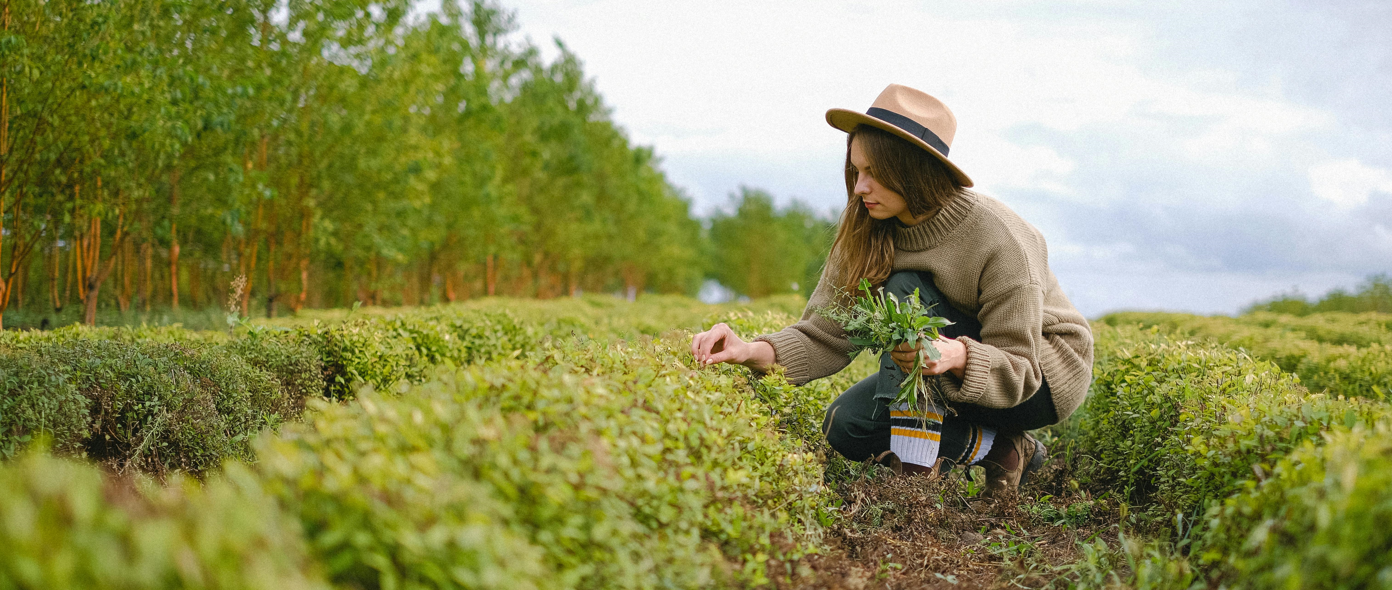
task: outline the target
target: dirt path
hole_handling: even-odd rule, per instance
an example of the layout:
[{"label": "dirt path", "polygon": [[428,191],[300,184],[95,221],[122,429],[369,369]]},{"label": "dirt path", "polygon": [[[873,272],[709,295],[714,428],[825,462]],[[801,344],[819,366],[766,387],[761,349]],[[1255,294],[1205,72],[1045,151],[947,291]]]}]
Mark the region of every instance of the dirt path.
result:
[{"label": "dirt path", "polygon": [[801,560],[790,578],[776,583],[781,589],[897,589],[1037,588],[1066,584],[1068,566],[1081,560],[1080,541],[1100,538],[1113,546],[1117,539],[1119,505],[1089,498],[1086,494],[1067,491],[1066,473],[1051,464],[1016,497],[991,500],[976,496],[976,486],[966,480],[960,469],[945,481],[929,482],[921,477],[873,476],[844,485],[839,493],[845,501],[843,521],[833,529],[827,543],[833,548],[826,554]]}]

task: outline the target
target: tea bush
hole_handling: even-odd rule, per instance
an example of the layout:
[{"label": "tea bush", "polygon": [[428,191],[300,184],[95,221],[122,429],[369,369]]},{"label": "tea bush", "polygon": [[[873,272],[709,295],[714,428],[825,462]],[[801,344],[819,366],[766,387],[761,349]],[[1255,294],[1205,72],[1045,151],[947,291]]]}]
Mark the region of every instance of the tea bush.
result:
[{"label": "tea bush", "polygon": [[1216,569],[1213,580],[1235,588],[1392,588],[1392,504],[1388,490],[1392,488],[1392,424],[1384,420],[1373,427],[1333,433],[1324,441],[1309,441],[1278,462],[1263,481],[1249,483],[1241,494],[1227,500],[1213,516],[1204,543],[1203,558]]},{"label": "tea bush", "polygon": [[51,448],[61,453],[71,454],[79,452],[86,437],[89,419],[89,400],[79,393],[74,383],[69,380],[67,369],[49,359],[29,351],[0,352],[0,459],[9,459],[37,437],[48,437]]},{"label": "tea bush", "polygon": [[354,388],[363,384],[384,390],[400,382],[418,383],[424,380],[433,366],[444,363],[458,366],[519,353],[533,347],[537,336],[532,330],[504,312],[418,312],[383,318],[357,318],[338,323],[316,322],[291,328],[284,333],[294,341],[315,351],[323,364],[326,384],[325,397],[340,399],[351,397]]},{"label": "tea bush", "polygon": [[282,420],[295,420],[301,414],[308,399],[323,395],[326,385],[322,360],[315,351],[273,331],[253,329],[241,337],[221,345],[216,349],[240,358],[253,367],[265,371],[274,381],[276,387],[279,391],[274,401],[267,409]]},{"label": "tea bush", "polygon": [[1373,422],[1386,408],[1375,402],[1311,393],[1273,364],[1218,345],[1170,340],[1157,331],[1097,326],[1097,358],[1090,398],[1069,434],[1078,474],[1095,489],[1122,492],[1131,504],[1141,506],[1149,517],[1166,524],[1179,512],[1190,522],[1202,515],[1206,506],[1238,491],[1246,480],[1269,472],[1286,453],[1334,428]]},{"label": "tea bush", "polygon": [[1125,312],[1111,314],[1102,318],[1101,323],[1116,326],[1126,325],[1155,326],[1190,337],[1208,340],[1248,351],[1256,357],[1276,363],[1281,369],[1299,375],[1303,384],[1313,391],[1328,390],[1331,394],[1384,399],[1392,390],[1392,330],[1387,329],[1392,322],[1385,314],[1350,314],[1330,313],[1301,317],[1261,312],[1235,318],[1216,316],[1208,317],[1185,314]]},{"label": "tea bush", "polygon": [[270,375],[252,367],[238,357],[175,344],[80,340],[34,346],[29,351],[65,368],[76,389],[90,401],[89,437],[83,447],[89,459],[160,474],[171,469],[199,473],[218,466],[226,457],[251,458],[250,437],[265,426],[274,426],[283,418],[275,412],[285,404]]},{"label": "tea bush", "polygon": [[234,466],[205,485],[175,477],[165,486],[107,479],[93,466],[46,456],[40,452],[0,465],[0,565],[0,589],[43,588],[129,589],[141,588],[277,589],[328,589],[310,559],[296,522],[286,515],[246,468]]},{"label": "tea bush", "polygon": [[819,464],[797,440],[780,434],[772,418],[748,401],[742,371],[725,368],[692,369],[682,362],[690,336],[681,332],[665,340],[634,343],[569,342],[547,347],[528,359],[503,359],[439,375],[438,379],[393,397],[365,390],[352,405],[322,404],[310,420],[263,442],[258,466],[271,488],[303,522],[312,546],[337,584],[419,588],[540,585],[562,588],[704,587],[732,578],[759,583],[768,557],[811,547],[820,523],[828,517]]}]

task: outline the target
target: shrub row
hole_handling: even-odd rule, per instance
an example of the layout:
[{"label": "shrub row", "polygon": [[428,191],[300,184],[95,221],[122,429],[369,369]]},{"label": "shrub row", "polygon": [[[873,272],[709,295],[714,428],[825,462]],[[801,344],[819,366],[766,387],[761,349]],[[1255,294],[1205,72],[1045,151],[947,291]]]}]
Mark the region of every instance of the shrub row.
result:
[{"label": "shrub row", "polygon": [[[310,587],[325,579],[337,587],[388,588],[690,588],[764,583],[770,557],[793,558],[817,547],[821,525],[833,518],[818,456],[793,433],[809,427],[751,401],[747,373],[734,367],[690,367],[688,332],[635,342],[572,340],[540,342],[536,351],[446,370],[400,394],[367,388],[346,404],[317,398],[307,420],[258,439],[256,463],[250,470],[233,465],[210,479],[207,492],[145,497],[133,509],[89,468],[34,457],[0,466],[0,506],[16,507],[0,515],[0,544],[23,538],[24,547],[53,547],[7,554],[0,586],[46,586],[68,582],[85,587],[208,586]],[[825,400],[782,397],[779,407],[801,416]],[[36,520],[25,515],[39,510],[81,512],[80,520]],[[36,483],[39,469],[66,474],[59,484]],[[257,579],[227,577],[243,568],[259,568]],[[119,567],[141,572],[139,578],[103,575]],[[81,509],[66,508],[67,494],[84,494]],[[197,543],[197,552],[180,554],[175,547]]]},{"label": "shrub row", "polygon": [[1383,421],[1371,427],[1331,433],[1326,441],[1309,441],[1276,463],[1268,478],[1248,483],[1245,491],[1225,501],[1222,507],[1213,511],[1199,560],[1213,570],[1212,582],[1235,588],[1392,588],[1392,505],[1388,490],[1392,488],[1392,422]]},{"label": "shrub row", "polygon": [[1298,446],[1334,428],[1371,423],[1386,410],[1383,403],[1312,393],[1274,364],[1216,344],[1175,341],[1154,330],[1098,325],[1096,361],[1090,399],[1064,434],[1072,446],[1074,469],[1093,489],[1123,492],[1127,500],[1163,522],[1179,513],[1189,520],[1202,516],[1206,508],[1239,490],[1245,481],[1271,471],[1277,461]]},{"label": "shrub row", "polygon": [[94,588],[319,589],[328,587],[309,556],[297,523],[285,517],[276,500],[262,491],[251,471],[234,465],[219,478],[204,485],[176,477],[168,485],[104,478],[99,468],[38,453],[0,465],[0,565],[0,589],[67,588]]},{"label": "shrub row", "polygon": [[1274,362],[1282,369],[1300,376],[1301,382],[1313,391],[1326,391],[1338,395],[1385,399],[1392,390],[1392,332],[1385,329],[1391,321],[1383,314],[1322,314],[1302,318],[1269,313],[1260,313],[1234,318],[1218,316],[1207,317],[1184,314],[1127,312],[1111,314],[1102,318],[1101,323],[1116,326],[1128,325],[1155,326],[1190,337],[1208,340],[1248,351],[1256,357]]},{"label": "shrub row", "polygon": [[1174,340],[1159,330],[1095,325],[1097,360],[1090,398],[1078,417],[1061,429],[1078,478],[1094,491],[1119,493],[1137,510],[1143,528],[1179,542],[1164,551],[1151,546],[1130,558],[1136,587],[1187,588],[1198,575],[1210,585],[1252,588],[1286,587],[1341,588],[1386,585],[1392,563],[1386,559],[1392,544],[1392,516],[1386,490],[1392,474],[1392,443],[1386,442],[1390,412],[1384,402],[1311,393],[1274,364],[1216,344]]},{"label": "shrub row", "polygon": [[178,469],[199,474],[228,458],[250,458],[249,438],[260,429],[298,418],[306,400],[314,397],[347,398],[359,383],[383,389],[424,380],[432,366],[466,364],[512,355],[535,345],[533,331],[506,314],[493,312],[455,312],[353,320],[331,325],[314,323],[291,329],[252,327],[232,336],[220,333],[186,331],[176,328],[66,328],[49,332],[7,332],[0,335],[0,458],[11,456],[39,436],[47,436],[56,452],[78,454],[119,467],[157,473]]},{"label": "shrub row", "polygon": [[1392,314],[1371,312],[1367,313],[1327,312],[1303,316],[1257,311],[1233,318],[1239,323],[1300,333],[1304,338],[1330,344],[1364,347],[1374,344],[1392,345]]},{"label": "shrub row", "polygon": [[299,402],[291,400],[273,375],[232,354],[223,345],[205,346],[155,342],[124,342],[116,340],[73,339],[65,342],[30,342],[24,348],[0,351],[0,400],[0,451],[10,456],[38,436],[48,436],[56,452],[78,454],[122,470],[130,468],[157,474],[172,470],[199,473],[218,466],[225,458],[251,458],[250,438],[263,427],[278,425]]}]

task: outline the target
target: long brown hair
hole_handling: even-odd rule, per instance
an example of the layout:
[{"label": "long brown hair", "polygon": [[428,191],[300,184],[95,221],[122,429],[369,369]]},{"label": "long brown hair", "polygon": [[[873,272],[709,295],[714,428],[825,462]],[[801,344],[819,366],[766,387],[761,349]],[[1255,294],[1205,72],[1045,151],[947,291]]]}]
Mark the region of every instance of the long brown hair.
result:
[{"label": "long brown hair", "polygon": [[860,124],[848,134],[844,174],[848,198],[827,263],[828,269],[837,269],[837,276],[828,278],[848,293],[854,293],[862,277],[879,287],[887,280],[892,270],[895,250],[893,240],[896,219],[875,220],[855,193],[858,171],[851,162],[850,150],[853,140],[860,138],[863,151],[873,166],[875,179],[880,185],[901,195],[905,201],[909,212],[916,217],[937,212],[963,191],[962,185],[943,163],[924,149],[881,129]]}]

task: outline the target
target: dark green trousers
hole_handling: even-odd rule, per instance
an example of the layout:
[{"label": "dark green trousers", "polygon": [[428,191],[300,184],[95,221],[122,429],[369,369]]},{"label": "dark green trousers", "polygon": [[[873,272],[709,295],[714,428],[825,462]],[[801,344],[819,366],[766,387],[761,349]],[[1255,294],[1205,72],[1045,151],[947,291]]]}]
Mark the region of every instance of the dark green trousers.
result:
[{"label": "dark green trousers", "polygon": [[[890,449],[890,414],[887,404],[893,400],[905,376],[887,352],[880,357],[880,371],[849,388],[828,407],[823,426],[829,444],[844,457],[858,461],[870,459]],[[970,450],[972,426],[980,425],[1002,432],[1017,432],[1036,429],[1059,422],[1047,381],[1032,396],[1016,407],[1000,409],[961,403],[952,403],[955,415],[944,416],[939,455],[961,464]],[[931,273],[902,271],[890,275],[884,290],[903,300],[917,289],[921,300],[931,314],[944,317],[955,323],[940,331],[944,338],[968,337],[980,341],[981,325],[977,319],[952,307],[933,283]]]}]

